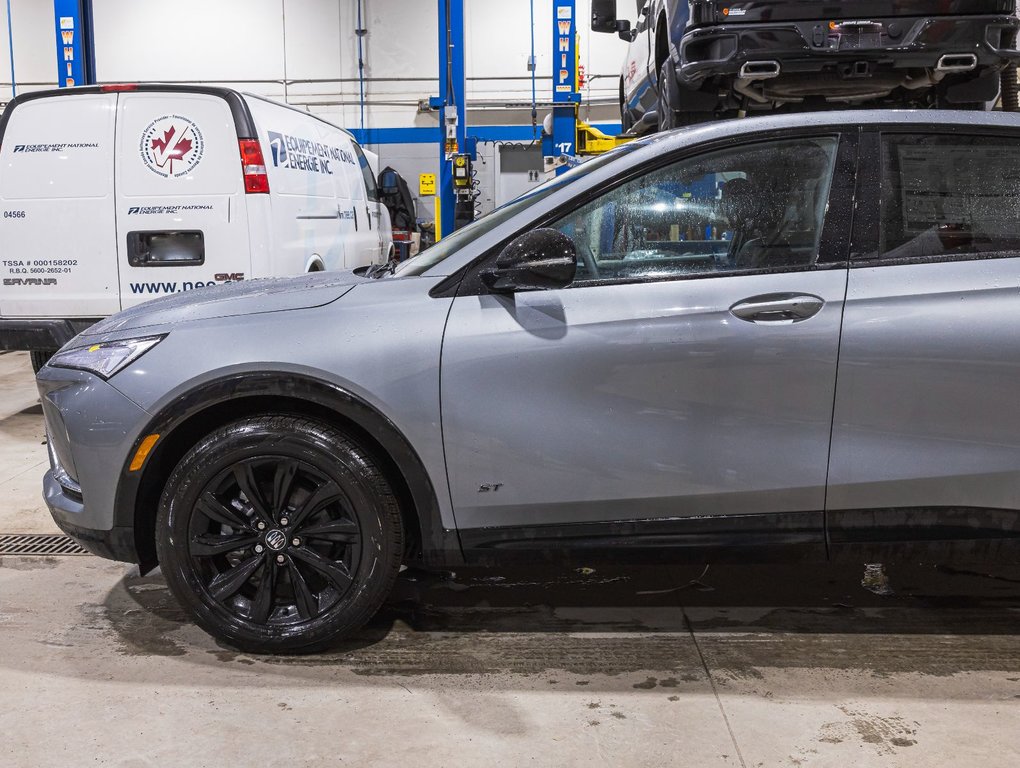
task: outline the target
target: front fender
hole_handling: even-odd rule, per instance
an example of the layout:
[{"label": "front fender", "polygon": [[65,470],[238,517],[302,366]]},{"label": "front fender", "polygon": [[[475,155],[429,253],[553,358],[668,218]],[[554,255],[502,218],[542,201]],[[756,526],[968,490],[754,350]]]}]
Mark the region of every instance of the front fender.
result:
[{"label": "front fender", "polygon": [[[413,507],[420,533],[421,558],[424,564],[444,567],[462,564],[463,558],[456,530],[444,528],[434,485],[416,449],[389,418],[360,397],[332,383],[286,370],[241,371],[214,378],[176,396],[153,416],[139,436],[121,469],[115,503],[115,525],[135,528],[135,545],[143,572],[156,565],[154,544],[155,512],[167,476],[196,439],[223,424],[254,412],[297,412],[331,419],[340,426],[360,432],[363,439],[373,442],[385,456],[380,458],[403,479],[403,490]],[[144,437],[155,433],[161,436],[141,471],[132,472],[128,466]]]}]

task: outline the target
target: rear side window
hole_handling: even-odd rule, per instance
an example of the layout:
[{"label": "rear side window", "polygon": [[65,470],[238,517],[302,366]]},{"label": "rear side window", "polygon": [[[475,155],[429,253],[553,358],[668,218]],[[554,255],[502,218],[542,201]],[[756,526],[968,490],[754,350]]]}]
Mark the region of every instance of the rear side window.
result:
[{"label": "rear side window", "polygon": [[890,261],[940,258],[972,258],[976,256],[1020,256],[1020,146],[1013,140],[995,137],[936,135],[888,135],[883,138],[882,202],[880,244],[881,259]]},{"label": "rear side window", "polygon": [[375,176],[366,156],[358,143],[353,143],[358,158],[361,171],[364,177],[366,190],[367,199],[371,201],[379,201],[379,195]]}]

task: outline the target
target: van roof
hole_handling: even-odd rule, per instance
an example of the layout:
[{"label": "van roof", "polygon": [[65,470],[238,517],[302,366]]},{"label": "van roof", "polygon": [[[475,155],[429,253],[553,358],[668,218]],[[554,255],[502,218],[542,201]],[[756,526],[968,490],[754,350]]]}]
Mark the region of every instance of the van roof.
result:
[{"label": "van roof", "polygon": [[257,99],[272,104],[276,106],[294,111],[304,116],[313,118],[327,125],[344,133],[353,141],[358,143],[351,131],[310,112],[306,111],[285,103],[281,102],[259,95],[248,92],[243,92],[244,97]]},{"label": "van roof", "polygon": [[[206,94],[223,98],[230,108],[238,138],[243,139],[258,138],[255,124],[244,98],[253,98],[288,109],[317,120],[345,133],[353,142],[358,143],[351,132],[314,114],[277,101],[253,94],[223,87],[182,84],[156,83],[129,83],[132,92],[181,92]],[[102,93],[110,89],[110,85],[92,85],[69,88],[50,89],[20,94],[8,103],[0,118],[0,144],[2,144],[5,131],[11,115],[18,105],[31,100],[61,96]]]},{"label": "van roof", "polygon": [[[219,97],[226,101],[230,109],[239,139],[258,138],[255,125],[247,105],[239,92],[229,88],[194,85],[184,85],[153,83],[129,84],[133,92],[181,92],[207,94]],[[82,94],[92,94],[108,92],[111,86],[93,85],[69,88],[51,89],[20,94],[9,102],[0,119],[0,143],[2,143],[10,117],[18,106],[26,102],[39,99]]]}]

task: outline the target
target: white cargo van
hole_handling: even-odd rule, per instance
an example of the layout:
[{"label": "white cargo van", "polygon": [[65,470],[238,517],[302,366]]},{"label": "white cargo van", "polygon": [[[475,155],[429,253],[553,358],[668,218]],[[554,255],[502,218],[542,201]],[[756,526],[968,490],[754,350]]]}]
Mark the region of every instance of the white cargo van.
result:
[{"label": "white cargo van", "polygon": [[0,349],[33,349],[36,364],[82,329],[101,318],[154,297],[237,280],[355,267],[387,261],[393,251],[389,215],[378,199],[375,170],[363,150],[347,131],[299,110],[227,88],[129,83],[23,94],[12,100],[0,119]]}]

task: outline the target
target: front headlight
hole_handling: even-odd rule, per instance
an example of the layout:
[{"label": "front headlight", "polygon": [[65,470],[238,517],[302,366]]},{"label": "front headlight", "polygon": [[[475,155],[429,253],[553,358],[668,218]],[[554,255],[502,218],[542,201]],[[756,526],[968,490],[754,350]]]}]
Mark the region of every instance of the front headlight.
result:
[{"label": "front headlight", "polygon": [[108,379],[138,358],[161,341],[165,336],[154,336],[134,339],[106,342],[59,352],[48,361],[49,366],[89,371],[103,378]]}]

